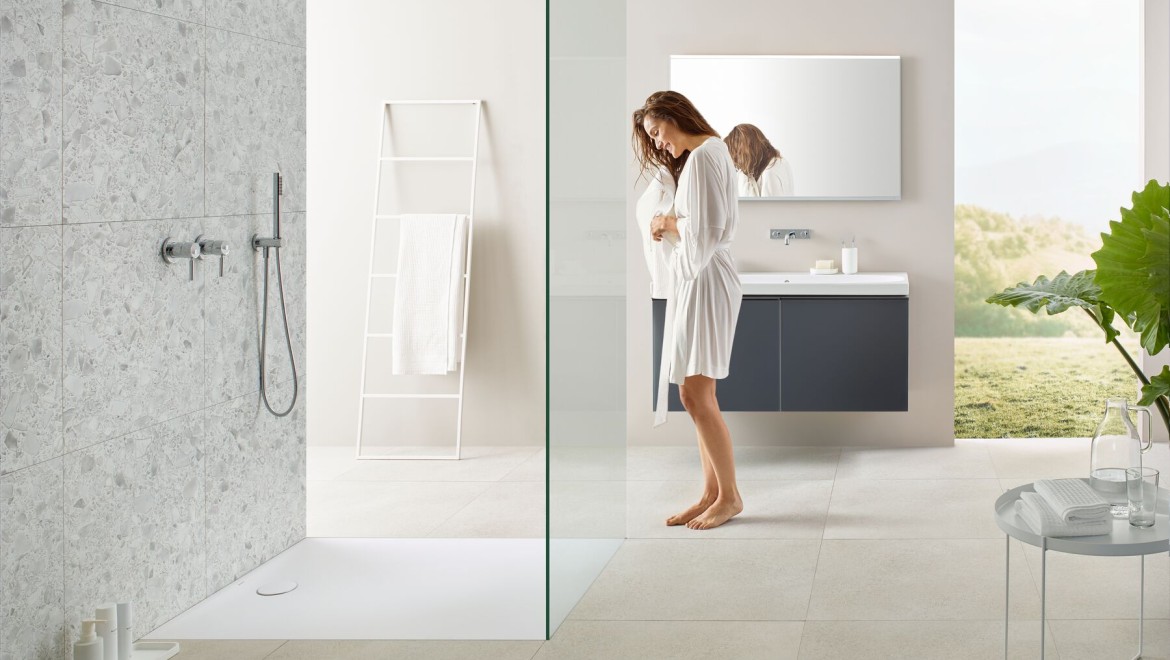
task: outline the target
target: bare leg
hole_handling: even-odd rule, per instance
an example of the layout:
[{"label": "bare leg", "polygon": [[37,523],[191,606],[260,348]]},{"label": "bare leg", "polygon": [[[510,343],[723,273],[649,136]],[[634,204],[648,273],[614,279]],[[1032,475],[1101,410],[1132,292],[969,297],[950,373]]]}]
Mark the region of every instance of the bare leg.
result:
[{"label": "bare leg", "polygon": [[665,520],[668,526],[673,526],[686,524],[702,513],[714,503],[718,494],[718,482],[712,465],[702,441],[699,440],[699,450],[704,476],[704,489],[699,502],[682,512],[669,517]]},{"label": "bare leg", "polygon": [[730,434],[722,417],[715,394],[716,385],[715,380],[704,376],[689,376],[679,390],[684,404],[695,423],[699,441],[706,459],[705,470],[709,466],[714,475],[717,488],[715,499],[706,510],[685,524],[691,529],[706,529],[719,526],[743,510],[743,504],[736,482],[733,450]]}]

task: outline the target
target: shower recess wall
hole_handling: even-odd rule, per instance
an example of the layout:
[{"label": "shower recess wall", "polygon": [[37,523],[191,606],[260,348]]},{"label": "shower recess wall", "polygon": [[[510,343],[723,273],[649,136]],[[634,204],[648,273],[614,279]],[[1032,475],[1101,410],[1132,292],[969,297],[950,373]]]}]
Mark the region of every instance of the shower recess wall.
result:
[{"label": "shower recess wall", "polygon": [[[252,233],[270,233],[271,173],[285,175],[283,262],[297,365],[304,365],[305,289],[305,0],[242,2],[223,0],[0,0],[0,660],[65,660],[82,618],[104,601],[133,600],[139,637],[304,537],[304,403],[283,420],[271,416],[259,405],[258,344],[262,263],[248,247]],[[196,263],[192,280],[186,264],[166,265],[158,255],[163,238],[190,241],[200,234],[231,243],[220,277],[218,257]],[[287,404],[293,385],[276,327],[272,332],[269,380],[274,405]]]}]

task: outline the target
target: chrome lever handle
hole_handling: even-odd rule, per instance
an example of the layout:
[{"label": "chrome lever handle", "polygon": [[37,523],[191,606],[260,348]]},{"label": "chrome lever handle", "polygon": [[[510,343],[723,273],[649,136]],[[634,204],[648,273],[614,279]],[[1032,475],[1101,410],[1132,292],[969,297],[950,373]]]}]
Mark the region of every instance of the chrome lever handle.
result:
[{"label": "chrome lever handle", "polygon": [[169,237],[163,240],[160,251],[162,259],[169,264],[175,263],[181,259],[185,259],[189,260],[189,277],[192,282],[194,279],[194,260],[201,258],[201,248],[198,242],[182,242],[174,241]]}]

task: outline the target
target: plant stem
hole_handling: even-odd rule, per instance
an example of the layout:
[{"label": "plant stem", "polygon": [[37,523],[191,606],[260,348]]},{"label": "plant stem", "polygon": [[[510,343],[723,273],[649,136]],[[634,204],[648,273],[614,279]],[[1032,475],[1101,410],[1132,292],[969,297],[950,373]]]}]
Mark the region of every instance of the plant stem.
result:
[{"label": "plant stem", "polygon": [[[1110,341],[1122,355],[1143,385],[1150,385],[1149,380],[1141,368],[1128,353],[1118,340],[1115,335]],[[1170,407],[1167,403],[1167,397],[1163,396],[1159,396],[1155,398],[1155,404],[1167,428],[1170,433]],[[1083,311],[1108,335],[1108,333],[1098,320],[1089,310],[1082,308]]]}]

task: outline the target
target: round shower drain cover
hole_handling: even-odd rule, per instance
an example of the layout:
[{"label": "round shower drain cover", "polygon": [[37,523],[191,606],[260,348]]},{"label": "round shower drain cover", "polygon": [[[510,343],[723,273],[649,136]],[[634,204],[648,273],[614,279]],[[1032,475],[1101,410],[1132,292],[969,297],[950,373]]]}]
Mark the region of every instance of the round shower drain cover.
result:
[{"label": "round shower drain cover", "polygon": [[259,587],[256,593],[262,596],[271,596],[285,594],[297,588],[298,584],[294,581],[281,581],[265,584]]}]

